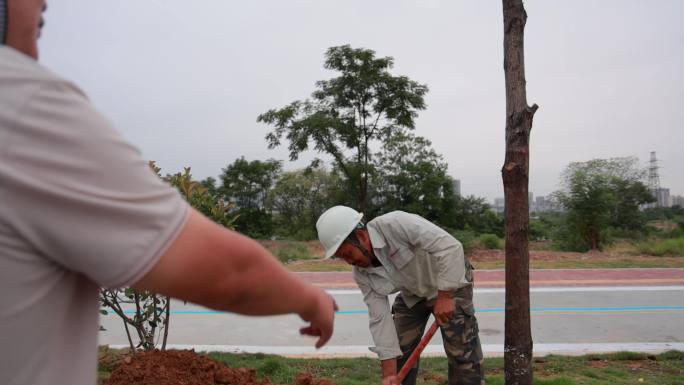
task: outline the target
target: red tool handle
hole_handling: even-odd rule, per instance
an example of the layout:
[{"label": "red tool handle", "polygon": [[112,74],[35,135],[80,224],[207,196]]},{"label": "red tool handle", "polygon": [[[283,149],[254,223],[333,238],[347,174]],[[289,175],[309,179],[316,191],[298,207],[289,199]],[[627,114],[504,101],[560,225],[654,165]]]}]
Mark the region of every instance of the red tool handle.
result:
[{"label": "red tool handle", "polygon": [[415,349],[411,354],[397,375],[398,383],[402,382],[417,360],[424,349],[430,341],[438,328],[438,324],[436,319],[432,324]]}]

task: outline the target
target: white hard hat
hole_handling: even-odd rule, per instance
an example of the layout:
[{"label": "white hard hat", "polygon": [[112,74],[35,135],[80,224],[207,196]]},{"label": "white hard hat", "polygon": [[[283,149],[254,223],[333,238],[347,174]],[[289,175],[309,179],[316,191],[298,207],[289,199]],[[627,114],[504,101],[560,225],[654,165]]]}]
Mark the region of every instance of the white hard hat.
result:
[{"label": "white hard hat", "polygon": [[330,258],[335,253],[342,243],[357,226],[364,215],[347,206],[334,206],[325,211],[319,218],[316,224],[317,231],[319,240],[325,248],[325,258]]}]

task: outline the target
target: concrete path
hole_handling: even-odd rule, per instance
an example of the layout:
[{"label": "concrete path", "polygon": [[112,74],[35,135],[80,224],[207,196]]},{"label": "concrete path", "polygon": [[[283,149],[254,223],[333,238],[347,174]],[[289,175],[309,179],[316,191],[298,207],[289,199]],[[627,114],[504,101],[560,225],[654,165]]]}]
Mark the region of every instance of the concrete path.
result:
[{"label": "concrete path", "polygon": [[[684,286],[684,269],[603,269],[599,270],[536,270],[531,273],[532,326],[535,355],[554,354],[578,354],[626,350],[648,352],[657,352],[674,349],[684,351]],[[335,336],[324,349],[316,351],[310,338],[299,336],[297,330],[303,323],[297,316],[247,317],[215,311],[192,304],[174,303],[169,342],[174,348],[237,352],[256,352],[298,356],[332,357],[341,356],[373,356],[367,349],[372,343],[367,326],[368,316],[359,291],[354,284],[350,272],[338,273],[298,273],[308,281],[326,288],[336,299],[340,307],[335,324]],[[475,303],[480,326],[480,335],[486,356],[495,356],[503,354],[504,309],[503,271],[478,271],[476,275]],[[102,324],[109,330],[100,334],[100,343],[119,347],[127,342],[120,320],[111,315],[102,318]],[[426,350],[426,355],[440,355],[444,353],[438,334]]]}]

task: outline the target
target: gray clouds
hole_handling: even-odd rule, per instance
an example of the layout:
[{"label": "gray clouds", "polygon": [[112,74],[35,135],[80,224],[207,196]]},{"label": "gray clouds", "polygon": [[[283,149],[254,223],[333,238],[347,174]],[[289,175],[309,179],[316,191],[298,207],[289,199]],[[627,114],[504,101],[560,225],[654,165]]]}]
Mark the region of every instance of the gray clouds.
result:
[{"label": "gray clouds", "polygon": [[[502,18],[500,1],[342,0],[201,1],[155,0],[62,0],[50,2],[40,46],[42,63],[81,86],[101,111],[150,159],[156,160],[167,171],[176,171],[189,164],[197,177],[216,176],[225,165],[243,155],[248,159],[287,159],[287,149],[268,150],[263,136],[271,129],[255,122],[257,114],[309,96],[316,81],[334,76],[321,67],[327,47],[344,44],[376,50],[377,55],[395,57],[394,72],[428,85],[427,108],[418,118],[416,133],[431,140],[436,150],[445,156],[453,176],[462,180],[462,192],[492,198],[503,195],[499,170],[504,158],[504,85],[502,57]],[[662,161],[661,184],[676,194],[684,194],[683,163],[684,80],[683,25],[684,1],[583,1],[569,2],[532,0],[525,3],[529,18],[526,30],[526,67],[529,103],[539,103],[532,132],[530,190],[539,195],[556,190],[560,171],[570,162],[635,154],[645,163],[653,149]],[[311,153],[310,157],[284,166],[288,169],[300,167],[317,154]]]}]

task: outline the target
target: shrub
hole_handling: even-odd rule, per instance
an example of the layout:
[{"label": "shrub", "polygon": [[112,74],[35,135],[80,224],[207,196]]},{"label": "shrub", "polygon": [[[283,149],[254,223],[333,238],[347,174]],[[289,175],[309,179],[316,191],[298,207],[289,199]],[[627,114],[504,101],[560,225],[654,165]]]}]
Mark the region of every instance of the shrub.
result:
[{"label": "shrub", "polygon": [[504,242],[499,237],[494,234],[484,234],[480,235],[479,240],[484,247],[488,249],[502,249],[503,247]]},{"label": "shrub", "polygon": [[684,216],[679,216],[674,219],[674,220],[677,224],[680,229],[684,229]]},{"label": "shrub", "polygon": [[536,219],[530,218],[528,230],[528,236],[529,240],[540,241],[548,239],[550,234],[549,226],[540,219]]},{"label": "shrub", "polygon": [[459,241],[460,241],[464,249],[464,252],[467,254],[471,253],[476,246],[477,240],[476,236],[474,232],[469,230],[457,230],[452,232],[452,235]]},{"label": "shrub", "polygon": [[283,246],[276,251],[276,255],[281,262],[286,263],[293,260],[309,259],[313,258],[308,249],[306,243],[300,242],[285,242]]},{"label": "shrub", "polygon": [[684,256],[684,237],[678,237],[680,238],[675,238],[660,240],[652,240],[638,243],[637,248],[641,253],[658,256],[667,255],[673,255]]},{"label": "shrub", "polygon": [[577,231],[566,223],[564,223],[558,227],[554,233],[553,238],[552,248],[559,251],[568,251],[585,252],[590,249],[587,243]]}]

